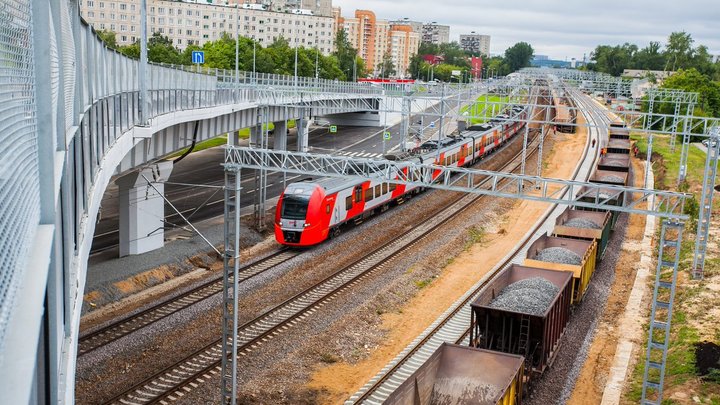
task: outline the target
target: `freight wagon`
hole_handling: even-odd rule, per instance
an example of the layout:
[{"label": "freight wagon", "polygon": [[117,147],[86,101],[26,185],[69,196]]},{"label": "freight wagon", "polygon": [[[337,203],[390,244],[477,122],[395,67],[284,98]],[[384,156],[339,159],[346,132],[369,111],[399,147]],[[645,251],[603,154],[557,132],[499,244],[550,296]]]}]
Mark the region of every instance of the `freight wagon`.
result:
[{"label": "freight wagon", "polygon": [[611,171],[597,169],[590,178],[590,182],[595,183],[617,185],[623,186],[627,185],[628,178],[629,174],[625,172]]},{"label": "freight wagon", "polygon": [[384,404],[389,405],[419,405],[442,404],[473,405],[520,405],[522,400],[523,370],[524,358],[521,356],[443,343],[424,364],[420,367],[388,397]]},{"label": "freight wagon", "polygon": [[597,255],[597,242],[593,240],[581,240],[543,235],[533,242],[528,249],[527,256],[523,264],[526,266],[557,271],[565,271],[573,273],[572,295],[574,304],[580,302],[586,291],[595,268]]},{"label": "freight wagon", "polygon": [[630,158],[629,154],[608,153],[598,160],[597,170],[614,171],[623,172],[628,173],[630,165]]},{"label": "freight wagon", "polygon": [[629,140],[630,138],[630,132],[629,128],[615,128],[611,127],[609,130],[609,139]]},{"label": "freight wagon", "polygon": [[[617,194],[617,190],[600,188],[597,192],[588,188],[586,185],[580,189],[579,194],[581,197],[577,200],[585,202],[596,203],[596,194],[602,202],[606,200],[606,204],[616,206],[621,205],[624,197],[623,193]],[[619,211],[611,211],[611,228],[613,231],[619,215]],[[578,210],[597,211],[604,212],[606,211],[593,208],[577,207]]]},{"label": "freight wagon", "polygon": [[471,305],[470,345],[478,348],[526,356],[526,375],[530,378],[541,373],[552,363],[569,319],[572,294],[572,273],[521,266],[513,264],[497,274]]},{"label": "freight wagon", "polygon": [[610,139],[607,145],[607,153],[612,153],[623,154],[630,155],[630,141],[626,139]]},{"label": "freight wagon", "polygon": [[610,212],[595,212],[572,209],[568,208],[557,218],[553,232],[553,236],[583,240],[595,240],[597,244],[597,261],[601,260],[609,241],[611,230],[611,216]]}]

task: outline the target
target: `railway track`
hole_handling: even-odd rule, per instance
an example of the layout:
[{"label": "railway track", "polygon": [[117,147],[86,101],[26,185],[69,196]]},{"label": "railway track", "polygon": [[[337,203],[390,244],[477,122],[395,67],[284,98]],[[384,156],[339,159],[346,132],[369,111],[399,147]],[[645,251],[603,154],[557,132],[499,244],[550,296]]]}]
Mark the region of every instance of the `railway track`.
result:
[{"label": "railway track", "polygon": [[[433,354],[440,345],[445,342],[450,342],[458,344],[466,344],[469,332],[470,304],[499,271],[511,264],[521,264],[523,259],[530,244],[536,237],[551,230],[554,223],[554,217],[560,214],[562,208],[554,204],[522,239],[513,251],[508,254],[504,259],[457,301],[420,336],[407,347],[372,379],[347,401],[346,405],[359,403],[368,404],[380,404]],[[582,158],[572,176],[576,178],[581,170],[588,169],[582,176],[586,182],[591,173],[591,169],[597,160],[597,149],[592,151],[596,153],[590,163],[586,162],[591,136],[590,132]],[[585,99],[581,102],[595,115],[594,121],[607,120],[590,104]]]},{"label": "railway track", "polygon": [[[462,213],[483,196],[475,195],[467,195],[460,197],[439,213],[413,229],[402,237],[391,241],[379,247],[361,259],[339,270],[333,274],[240,327],[237,332],[238,342],[238,355],[243,355],[270,339],[310,316],[337,295],[352,288],[359,283],[382,270],[390,260],[429,237],[447,221]],[[222,348],[222,341],[219,339],[139,383],[104,403],[109,404],[131,404],[170,403],[181,398],[200,384],[219,375],[221,370]],[[515,171],[521,167],[521,151],[504,166],[502,170]],[[534,154],[537,150],[539,141],[536,137],[528,146],[528,154]],[[483,187],[488,181],[479,182],[478,187]]]},{"label": "railway track", "polygon": [[[112,342],[150,325],[221,292],[223,288],[222,276],[218,276],[178,296],[157,304],[138,313],[119,320],[81,337],[78,344],[78,357],[82,356]],[[300,254],[300,252],[288,249],[281,249],[272,254],[240,269],[239,276],[240,283],[273,268]]]}]

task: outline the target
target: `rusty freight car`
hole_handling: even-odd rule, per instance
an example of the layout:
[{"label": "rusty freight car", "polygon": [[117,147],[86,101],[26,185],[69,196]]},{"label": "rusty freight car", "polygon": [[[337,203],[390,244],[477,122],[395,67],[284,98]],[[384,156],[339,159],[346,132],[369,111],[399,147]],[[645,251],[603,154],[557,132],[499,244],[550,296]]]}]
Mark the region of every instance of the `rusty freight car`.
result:
[{"label": "rusty freight car", "polygon": [[606,248],[609,241],[611,230],[611,216],[610,212],[595,212],[571,209],[567,208],[556,220],[553,235],[559,237],[586,240],[595,240],[597,243],[597,259],[600,260],[604,254]]},{"label": "rusty freight car", "polygon": [[526,374],[531,378],[541,373],[552,363],[569,319],[572,294],[572,273],[535,268],[513,264],[499,272],[471,305],[470,345],[478,348],[525,356],[527,360]]},{"label": "rusty freight car", "polygon": [[522,400],[523,366],[524,358],[521,356],[496,352],[451,344],[443,343],[426,362],[422,365],[391,394],[383,404],[390,405],[420,405],[443,404],[472,405],[520,405]]}]

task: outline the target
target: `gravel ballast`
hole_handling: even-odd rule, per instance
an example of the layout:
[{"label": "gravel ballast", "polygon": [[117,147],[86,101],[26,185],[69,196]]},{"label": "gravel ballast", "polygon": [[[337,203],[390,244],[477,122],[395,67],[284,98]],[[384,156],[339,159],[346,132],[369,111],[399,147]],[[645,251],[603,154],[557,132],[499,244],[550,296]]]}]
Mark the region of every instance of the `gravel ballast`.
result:
[{"label": "gravel ballast", "polygon": [[534,277],[520,280],[505,287],[500,293],[489,305],[489,307],[533,315],[541,316],[546,312],[559,290],[553,283],[541,277]]},{"label": "gravel ballast", "polygon": [[609,161],[607,161],[603,162],[603,165],[615,167],[624,167],[627,165],[621,161],[611,160]]},{"label": "gravel ballast", "polygon": [[586,228],[599,229],[602,227],[594,221],[584,218],[573,218],[563,224],[563,226],[571,227],[576,228]]},{"label": "gravel ballast", "polygon": [[564,264],[575,265],[580,265],[582,262],[582,257],[574,252],[568,249],[560,247],[551,247],[542,250],[536,255],[535,260]]},{"label": "gravel ballast", "polygon": [[611,182],[616,183],[623,183],[623,178],[619,176],[613,175],[604,175],[606,176],[602,176],[600,180],[603,181]]}]

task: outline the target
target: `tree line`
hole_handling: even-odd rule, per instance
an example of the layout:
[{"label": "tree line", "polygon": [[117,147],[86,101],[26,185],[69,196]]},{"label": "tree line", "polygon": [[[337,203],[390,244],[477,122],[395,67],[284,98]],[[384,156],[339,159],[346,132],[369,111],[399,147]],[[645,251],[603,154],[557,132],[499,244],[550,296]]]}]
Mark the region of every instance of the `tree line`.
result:
[{"label": "tree line", "polygon": [[[235,70],[236,43],[239,49],[239,69],[245,71],[253,71],[253,64],[256,72],[289,75],[293,75],[295,71],[295,49],[291,47],[288,41],[281,37],[266,47],[249,38],[243,37],[236,39],[224,32],[219,39],[201,45],[190,45],[183,50],[178,49],[167,36],[155,32],[148,39],[148,58],[150,62],[180,65],[192,65],[192,51],[204,50],[205,62],[202,67]],[[364,62],[357,54],[357,50],[352,47],[344,31],[340,30],[336,37],[336,49],[331,55],[324,55],[314,48],[298,47],[297,52],[297,68],[298,76],[315,77],[317,68],[318,77],[325,79],[351,80],[355,77],[364,77],[365,67]],[[131,58],[140,59],[140,42],[122,46],[117,44],[115,32],[110,31],[98,31],[99,36],[107,46]]]},{"label": "tree line", "polygon": [[[493,71],[496,76],[506,75],[525,67],[530,66],[534,51],[531,45],[525,42],[519,42],[506,50],[503,56],[490,57],[463,50],[457,42],[438,44],[422,43],[417,54],[410,59],[409,72],[413,79],[428,80],[432,77],[445,82],[462,79],[466,81],[470,79],[471,68],[471,56],[482,56],[485,72]],[[442,56],[443,61],[433,66],[422,58],[426,55]],[[460,78],[451,76],[453,71],[464,72]]]},{"label": "tree line", "polygon": [[586,69],[607,73],[614,76],[620,76],[625,69],[635,69],[673,72],[681,69],[685,70],[694,69],[714,80],[720,80],[720,62],[713,63],[712,57],[708,52],[708,48],[704,45],[692,46],[695,42],[690,33],[682,32],[671,32],[664,47],[659,42],[653,41],[641,49],[637,44],[626,43],[614,46],[608,45],[598,45],[590,56],[591,62],[587,65]]}]

